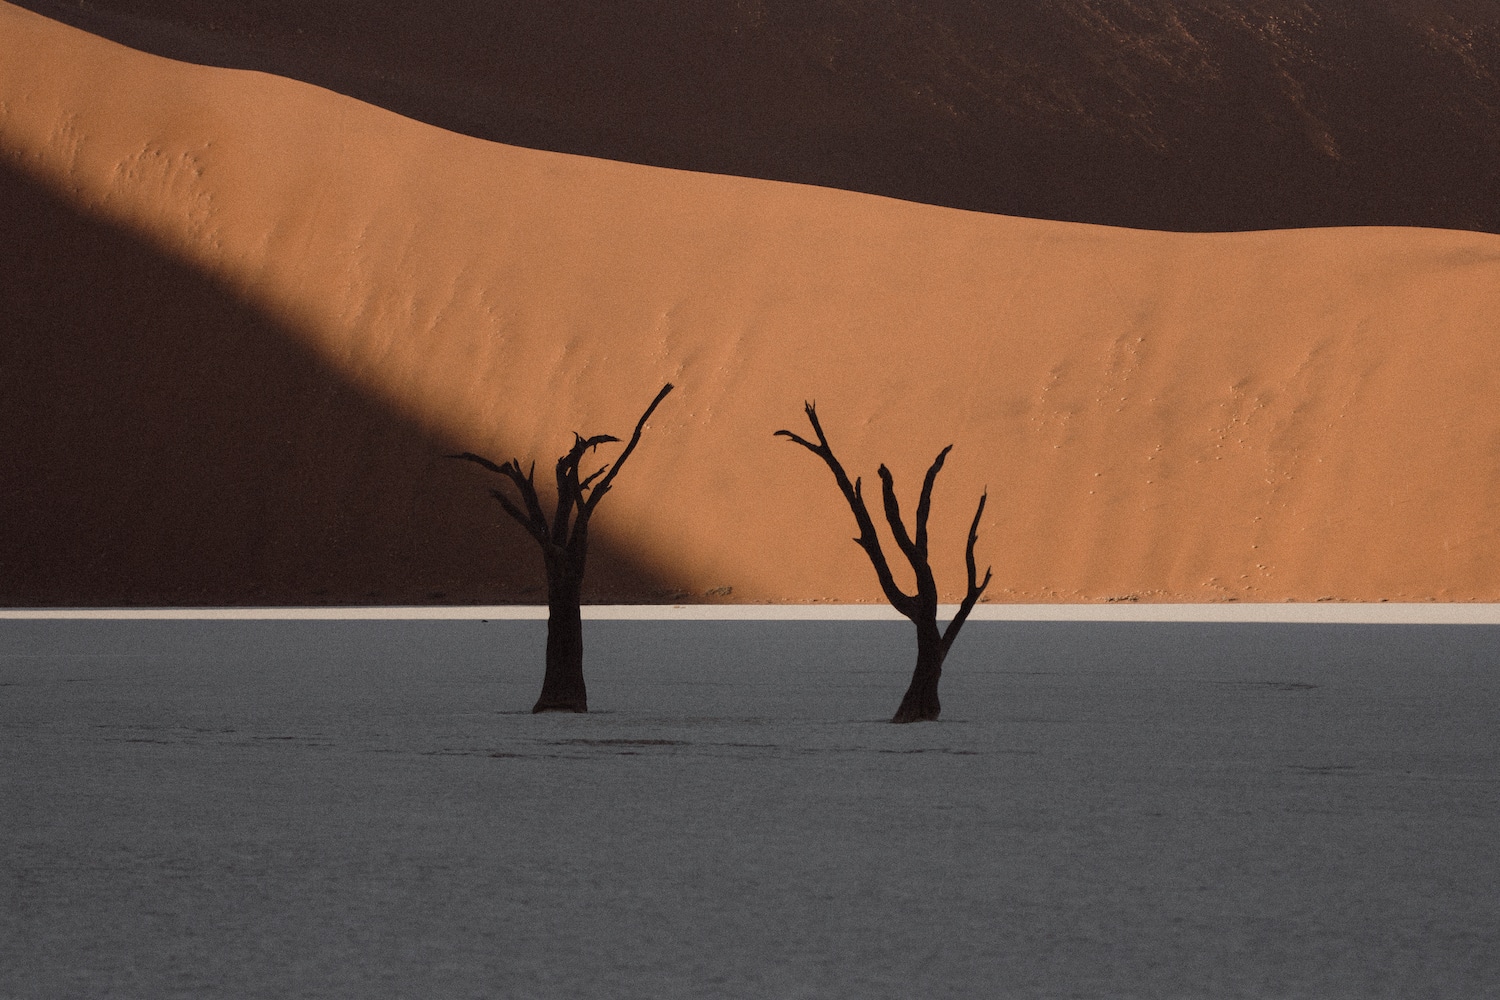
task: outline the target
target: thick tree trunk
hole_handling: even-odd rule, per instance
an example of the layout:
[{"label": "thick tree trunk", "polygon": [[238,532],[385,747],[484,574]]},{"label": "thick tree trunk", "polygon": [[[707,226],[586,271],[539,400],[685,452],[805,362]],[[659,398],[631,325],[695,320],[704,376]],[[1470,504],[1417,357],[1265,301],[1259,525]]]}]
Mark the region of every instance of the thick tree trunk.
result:
[{"label": "thick tree trunk", "polygon": [[551,711],[587,712],[587,694],[583,671],[583,639],[580,608],[582,573],[564,559],[547,559],[549,609],[546,666],[542,692],[532,711],[536,713]]},{"label": "thick tree trunk", "polygon": [[944,656],[942,641],[935,619],[917,622],[918,640],[918,658],[910,684],[896,713],[890,721],[897,723],[937,720],[941,711],[938,690]]}]

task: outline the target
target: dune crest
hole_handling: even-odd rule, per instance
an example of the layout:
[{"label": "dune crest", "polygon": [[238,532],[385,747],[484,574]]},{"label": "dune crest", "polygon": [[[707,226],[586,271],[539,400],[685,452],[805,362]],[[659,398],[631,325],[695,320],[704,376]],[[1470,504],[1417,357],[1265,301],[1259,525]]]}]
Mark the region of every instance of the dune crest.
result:
[{"label": "dune crest", "polygon": [[948,600],[963,590],[962,542],[980,489],[990,489],[977,554],[995,567],[989,600],[1500,600],[1500,359],[1491,347],[1500,315],[1500,236],[1439,230],[1359,229],[1182,235],[988,216],[812,187],[681,172],[526,150],[455,135],[292,80],[160,60],[0,3],[0,157],[87,213],[133,228],[279,319],[348,378],[444,439],[496,458],[536,458],[540,477],[577,431],[623,433],[663,381],[676,383],[595,524],[691,599],[780,602],[881,600],[847,510],[824,469],[771,432],[799,424],[803,399],[814,399],[844,466],[873,485],[876,465],[887,463],[908,506],[933,455],[954,443],[933,502],[934,567]]}]

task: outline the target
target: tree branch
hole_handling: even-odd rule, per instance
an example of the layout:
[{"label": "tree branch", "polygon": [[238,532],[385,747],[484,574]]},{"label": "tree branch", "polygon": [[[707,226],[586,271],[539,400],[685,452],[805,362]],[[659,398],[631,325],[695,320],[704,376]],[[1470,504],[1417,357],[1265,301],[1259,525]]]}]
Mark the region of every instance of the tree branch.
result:
[{"label": "tree branch", "polygon": [[926,552],[925,521],[930,499],[930,490],[937,471],[941,466],[943,456],[941,454],[928,473],[919,505],[919,541],[912,541],[903,522],[894,489],[893,478],[886,466],[881,465],[878,472],[881,478],[884,510],[894,538],[911,566],[916,579],[918,604],[935,609],[938,597],[936,584]]},{"label": "tree branch", "polygon": [[969,531],[966,548],[967,586],[966,594],[954,618],[945,629],[942,639],[942,649],[945,656],[992,577],[992,567],[987,567],[982,583],[978,581],[974,550],[977,539],[977,530],[987,499],[987,489],[981,496]]},{"label": "tree branch", "polygon": [[501,491],[497,489],[491,489],[490,493],[502,506],[510,516],[523,526],[532,537],[541,544],[546,544],[545,532],[539,533],[537,528],[529,518]]},{"label": "tree branch", "polygon": [[558,545],[565,545],[571,532],[570,517],[575,506],[583,508],[585,483],[579,480],[578,468],[584,454],[605,443],[616,442],[620,440],[610,435],[598,435],[585,439],[575,432],[575,443],[567,454],[559,458],[556,466],[557,506],[552,526],[552,539]]},{"label": "tree branch", "polygon": [[610,466],[607,464],[586,477],[580,483],[580,491],[587,489],[592,481],[607,471]]},{"label": "tree branch", "polygon": [[786,429],[776,431],[773,436],[782,436],[802,446],[821,458],[830,469],[856,520],[861,534],[853,540],[866,552],[876,573],[883,592],[894,608],[911,619],[918,611],[916,598],[906,594],[897,586],[882,550],[876,530],[863,499],[860,480],[851,483],[845,471],[831,449],[817,416],[814,402],[805,402],[804,409],[819,442],[817,446]]},{"label": "tree branch", "polygon": [[944,464],[947,455],[953,446],[950,444],[941,451],[930,467],[925,477],[916,514],[916,532],[915,545],[921,556],[925,559],[928,553],[927,528],[930,510],[932,493],[937,476]]},{"label": "tree branch", "polygon": [[541,538],[545,538],[547,531],[547,522],[541,507],[534,483],[535,461],[532,462],[525,477],[521,474],[518,460],[513,459],[501,466],[500,471],[508,476],[516,485],[521,494],[528,513],[537,526]]},{"label": "tree branch", "polygon": [[783,436],[811,451],[815,454],[822,456],[822,450],[805,439],[794,433],[787,430],[779,430],[774,432],[773,436]]},{"label": "tree branch", "polygon": [[883,463],[877,471],[882,483],[882,497],[885,516],[900,550],[915,567],[921,556],[907,532],[900,513],[899,504],[894,491],[893,476]]},{"label": "tree branch", "polygon": [[491,489],[491,495],[500,502],[509,515],[519,523],[540,543],[545,545],[548,532],[548,527],[534,487],[534,462],[528,475],[522,475],[518,460],[512,459],[500,465],[471,452],[445,455],[447,458],[470,461],[496,473],[506,476],[516,485],[526,509],[525,513],[498,489]]},{"label": "tree branch", "polygon": [[[674,388],[673,383],[666,383],[639,419],[631,437],[625,448],[604,477],[593,488],[586,500],[580,500],[578,521],[586,521],[602,498],[609,490],[614,479],[638,443],[645,423],[660,403]],[[607,440],[618,440],[613,437]]]}]

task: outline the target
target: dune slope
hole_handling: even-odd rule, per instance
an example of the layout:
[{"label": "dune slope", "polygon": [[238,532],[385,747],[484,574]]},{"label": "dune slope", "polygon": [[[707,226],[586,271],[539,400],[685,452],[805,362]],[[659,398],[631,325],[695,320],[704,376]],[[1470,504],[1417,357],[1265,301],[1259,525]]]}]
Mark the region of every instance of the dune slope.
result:
[{"label": "dune slope", "polygon": [[1013,0],[737,0],[733,3],[687,4],[658,0],[560,0],[539,4],[465,0],[402,5],[373,0],[21,0],[22,6],[146,51],[192,62],[260,70],[315,83],[433,124],[496,141],[653,165],[810,183],[986,212],[1156,229],[1211,231],[1375,224],[1500,231],[1500,14],[1492,0]]},{"label": "dune slope", "polygon": [[[494,502],[458,479],[456,464],[440,457],[454,447],[350,382],[262,311],[135,234],[78,213],[47,190],[0,164],[0,296],[4,317],[0,353],[0,466],[5,472],[0,498],[0,602],[24,605],[185,605],[479,602],[500,589],[539,600],[535,546],[518,529],[496,522]],[[593,599],[660,593],[666,587],[599,539],[589,582]]]},{"label": "dune slope", "polygon": [[[270,319],[319,365],[445,447],[537,458],[540,476],[577,431],[624,433],[663,380],[678,383],[595,523],[602,538],[653,582],[689,595],[755,601],[880,599],[828,471],[772,431],[803,428],[802,401],[813,398],[845,466],[871,483],[885,461],[909,510],[928,461],[952,442],[932,512],[935,565],[949,598],[962,590],[962,538],[981,488],[990,490],[978,553],[995,567],[992,600],[1499,599],[1500,363],[1492,347],[1500,305],[1500,237],[1453,231],[1378,228],[1183,235],[989,216],[819,188],[660,169],[510,147],[449,133],[293,80],[178,63],[126,49],[11,6],[0,7],[0,157],[82,215],[130,230]],[[274,475],[249,475],[240,488],[266,492],[225,530],[279,531]],[[307,579],[300,545],[250,542],[263,579]],[[35,393],[20,419],[29,433],[83,419],[64,392],[51,404]],[[194,372],[123,367],[141,398]],[[367,571],[400,578],[408,555],[393,547]],[[23,383],[39,370],[24,352],[7,363],[5,378]],[[467,469],[444,480],[454,490],[483,491],[484,473]],[[380,436],[349,440],[350,454],[380,460]],[[486,581],[490,599],[520,599],[518,581]],[[274,461],[297,463],[310,445],[292,439]],[[54,457],[10,444],[42,468]],[[358,599],[346,582],[329,599]]]}]

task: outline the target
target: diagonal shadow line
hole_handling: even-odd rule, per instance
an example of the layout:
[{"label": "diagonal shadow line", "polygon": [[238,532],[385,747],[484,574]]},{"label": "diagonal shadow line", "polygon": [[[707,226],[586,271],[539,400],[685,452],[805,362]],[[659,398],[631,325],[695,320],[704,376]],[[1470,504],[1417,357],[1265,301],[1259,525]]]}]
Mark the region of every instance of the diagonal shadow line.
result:
[{"label": "diagonal shadow line", "polygon": [[[0,164],[0,474],[0,604],[15,606],[267,605],[545,603],[536,545],[489,499],[484,471],[440,457],[463,446],[438,436],[367,394],[308,349],[288,330],[205,275],[120,227],[85,216],[27,177]],[[586,601],[649,600],[674,588],[660,574],[612,542],[603,524],[595,531],[585,592]]]},{"label": "diagonal shadow line", "polygon": [[975,4],[970,0],[914,0],[872,8],[823,1],[779,7],[759,28],[750,4],[665,4],[657,0],[575,0],[546,4],[451,0],[438,4],[382,4],[359,0],[211,2],[187,0],[14,0],[31,11],[143,51],[189,62],[267,72],[311,83],[449,130],[510,144],[658,166],[820,185],[984,212],[1161,230],[1220,231],[1355,225],[1402,225],[1500,232],[1500,208],[1494,198],[1500,114],[1490,99],[1500,36],[1483,18],[1455,16],[1454,25],[1470,46],[1458,57],[1390,11],[1356,0],[1327,4],[1295,60],[1276,37],[1210,16],[1204,30],[1211,73],[1153,61],[1131,63],[1130,13],[1104,20],[1116,34],[1079,35],[1066,12],[1046,3]]}]

